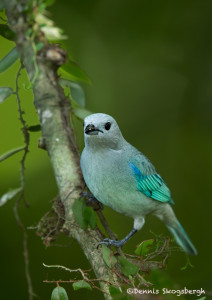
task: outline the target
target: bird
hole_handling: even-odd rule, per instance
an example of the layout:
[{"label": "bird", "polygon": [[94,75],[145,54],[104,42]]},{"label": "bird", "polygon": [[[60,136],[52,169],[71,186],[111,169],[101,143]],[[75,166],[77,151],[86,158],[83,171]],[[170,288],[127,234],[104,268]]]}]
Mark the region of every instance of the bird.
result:
[{"label": "bird", "polygon": [[159,218],[167,227],[174,236],[177,243],[184,251],[190,255],[197,255],[197,251],[187,234],[178,220],[171,206],[174,202],[172,198],[171,193],[165,182],[148,158],[125,140],[117,123],[114,118],[109,115],[102,113],[95,113],[87,116],[84,120],[84,138],[85,146],[82,152],[80,160],[80,165],[85,182],[92,195],[101,203],[109,207],[118,212],[134,219],[133,228],[123,239],[119,241],[107,238],[101,241],[98,246],[104,244],[108,246],[123,247],[132,236],[143,227],[147,215],[151,214]]}]

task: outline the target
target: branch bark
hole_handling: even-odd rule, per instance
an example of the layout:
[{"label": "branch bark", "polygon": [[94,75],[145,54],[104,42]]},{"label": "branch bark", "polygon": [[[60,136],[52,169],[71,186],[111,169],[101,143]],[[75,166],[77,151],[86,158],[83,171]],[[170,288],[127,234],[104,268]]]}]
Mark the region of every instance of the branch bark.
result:
[{"label": "branch bark", "polygon": [[[97,250],[96,247],[101,238],[98,230],[93,230],[89,229],[85,231],[79,227],[74,217],[72,209],[73,204],[76,199],[80,198],[80,195],[84,188],[84,183],[81,172],[79,162],[79,155],[73,130],[70,125],[70,100],[66,98],[58,81],[57,70],[60,65],[63,64],[66,58],[66,53],[59,47],[55,45],[49,45],[45,40],[45,47],[36,54],[34,51],[32,41],[26,37],[26,33],[29,27],[29,17],[24,11],[24,7],[28,1],[12,0],[5,0],[4,3],[9,24],[16,34],[16,45],[31,81],[33,81],[34,103],[39,117],[42,130],[42,136],[45,142],[45,146],[48,152],[54,172],[58,187],[60,197],[65,208],[65,218],[64,229],[70,236],[78,241],[91,265],[97,277],[114,285],[118,285],[118,281],[116,276],[111,269],[108,268],[103,260],[101,250]],[[109,291],[109,287],[105,282],[100,283],[102,289],[106,292],[105,297],[111,299],[108,295]]]}]

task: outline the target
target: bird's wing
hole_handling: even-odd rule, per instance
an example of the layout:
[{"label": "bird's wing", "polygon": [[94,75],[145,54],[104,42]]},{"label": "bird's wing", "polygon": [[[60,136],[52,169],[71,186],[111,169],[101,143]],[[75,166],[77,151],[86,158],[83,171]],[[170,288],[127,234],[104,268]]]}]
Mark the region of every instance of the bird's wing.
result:
[{"label": "bird's wing", "polygon": [[150,198],[157,200],[164,203],[170,203],[174,204],[173,200],[172,200],[170,191],[166,184],[160,175],[158,173],[145,175],[131,162],[129,163],[133,173],[136,178],[137,182],[137,189],[144,194]]}]

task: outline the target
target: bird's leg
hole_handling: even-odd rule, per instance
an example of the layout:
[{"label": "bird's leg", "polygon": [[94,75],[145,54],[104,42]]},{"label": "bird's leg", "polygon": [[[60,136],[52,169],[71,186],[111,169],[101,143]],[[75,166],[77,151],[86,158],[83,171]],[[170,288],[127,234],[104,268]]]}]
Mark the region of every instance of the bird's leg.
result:
[{"label": "bird's leg", "polygon": [[86,203],[88,206],[92,206],[94,210],[103,210],[103,204],[96,199],[91,193],[83,192],[81,195],[86,198],[88,198],[86,202]]},{"label": "bird's leg", "polygon": [[108,246],[122,247],[137,231],[137,229],[133,228],[132,232],[131,230],[130,232],[127,236],[122,239],[123,240],[118,241],[110,239],[107,238],[101,241],[97,246],[97,249],[100,245],[104,244]]}]

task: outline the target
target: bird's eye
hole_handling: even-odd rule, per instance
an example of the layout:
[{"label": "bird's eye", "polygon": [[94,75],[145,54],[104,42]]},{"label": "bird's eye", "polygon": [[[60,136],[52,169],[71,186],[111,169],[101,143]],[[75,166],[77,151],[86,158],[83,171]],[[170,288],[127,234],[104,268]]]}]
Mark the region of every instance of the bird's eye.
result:
[{"label": "bird's eye", "polygon": [[109,122],[108,121],[105,125],[105,129],[108,130],[111,128],[111,123]]}]

